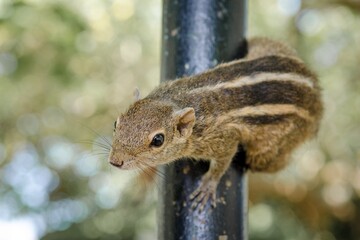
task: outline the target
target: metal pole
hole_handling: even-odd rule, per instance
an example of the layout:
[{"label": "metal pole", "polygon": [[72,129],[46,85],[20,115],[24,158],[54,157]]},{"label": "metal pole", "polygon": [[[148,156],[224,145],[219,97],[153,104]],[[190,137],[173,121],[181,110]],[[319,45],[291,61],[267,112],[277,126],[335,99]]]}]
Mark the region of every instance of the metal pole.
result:
[{"label": "metal pole", "polygon": [[[246,52],[246,44],[245,37],[247,0],[164,0],[163,11],[162,56],[162,64],[161,81],[173,80],[179,77],[192,75],[200,73],[222,62],[226,62],[244,56]],[[217,197],[220,201],[214,210],[207,206],[203,212],[192,211],[189,195],[197,186],[201,176],[207,171],[208,165],[202,162],[196,163],[188,160],[178,161],[161,169],[166,174],[162,181],[159,193],[158,222],[158,235],[161,240],[189,239],[220,240],[227,240],[234,239],[238,240],[247,239],[247,177],[244,169],[245,153],[240,149],[230,168],[222,179],[217,190]]]}]

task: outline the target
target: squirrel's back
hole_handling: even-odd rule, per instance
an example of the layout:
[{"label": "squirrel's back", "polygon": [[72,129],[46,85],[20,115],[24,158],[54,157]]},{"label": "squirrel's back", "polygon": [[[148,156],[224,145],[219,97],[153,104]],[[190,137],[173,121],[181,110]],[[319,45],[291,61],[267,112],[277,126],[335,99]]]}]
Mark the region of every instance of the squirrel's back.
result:
[{"label": "squirrel's back", "polygon": [[[281,43],[267,39],[257,38],[249,41],[249,52],[245,59],[222,64],[213,69],[198,75],[184,78],[160,85],[157,89],[150,94],[147,98],[165,101],[170,101],[181,107],[194,107],[197,119],[194,129],[194,134],[201,134],[206,127],[205,125],[213,124],[220,115],[223,119],[226,115],[238,116],[245,120],[245,124],[260,125],[276,123],[282,119],[286,121],[286,116],[294,115],[307,120],[316,121],[322,115],[322,106],[317,78],[296,55],[295,51]],[[263,114],[254,112],[262,110]]]}]

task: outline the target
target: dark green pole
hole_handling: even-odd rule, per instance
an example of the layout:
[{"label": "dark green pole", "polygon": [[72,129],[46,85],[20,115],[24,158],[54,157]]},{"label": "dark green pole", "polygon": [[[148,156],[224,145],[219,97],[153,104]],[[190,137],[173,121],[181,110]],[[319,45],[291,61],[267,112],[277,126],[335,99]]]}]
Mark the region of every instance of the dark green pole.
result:
[{"label": "dark green pole", "polygon": [[[200,73],[220,63],[240,58],[246,54],[246,43],[245,39],[247,0],[164,0],[163,11],[162,56],[162,62],[161,81],[173,80],[179,77],[192,75]],[[207,171],[208,165],[204,163],[195,163],[189,160],[179,161],[161,169],[165,174],[159,193],[158,230],[159,239],[164,240],[186,239],[193,240],[229,240],[233,239],[240,240],[247,239],[247,207],[248,196],[246,171],[242,164],[245,160],[245,154],[239,146],[239,151],[230,168],[222,179],[217,190],[217,196],[220,200],[214,210],[208,205],[203,212],[198,212],[191,209],[190,193],[195,190],[202,175]]]}]

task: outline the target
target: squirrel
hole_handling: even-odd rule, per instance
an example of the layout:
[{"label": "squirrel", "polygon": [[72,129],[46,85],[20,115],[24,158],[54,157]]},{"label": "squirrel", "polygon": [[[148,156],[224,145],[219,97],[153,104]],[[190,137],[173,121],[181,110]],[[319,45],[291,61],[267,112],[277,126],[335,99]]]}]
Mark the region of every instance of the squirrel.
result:
[{"label": "squirrel", "polygon": [[109,163],[121,169],[138,169],[151,168],[183,158],[210,161],[209,170],[203,175],[199,186],[190,196],[194,206],[204,206],[209,200],[212,206],[216,207],[216,190],[218,183],[230,164],[240,144],[246,153],[246,166],[253,172],[274,172],[283,168],[287,163],[291,152],[304,141],[315,136],[318,130],[323,108],[320,89],[316,75],[308,69],[293,49],[283,43],[265,38],[255,38],[248,41],[248,54],[242,59],[222,64],[201,74],[163,83],[154,90],[146,97],[133,103],[125,113],[120,115],[116,120],[111,151],[109,157]]}]

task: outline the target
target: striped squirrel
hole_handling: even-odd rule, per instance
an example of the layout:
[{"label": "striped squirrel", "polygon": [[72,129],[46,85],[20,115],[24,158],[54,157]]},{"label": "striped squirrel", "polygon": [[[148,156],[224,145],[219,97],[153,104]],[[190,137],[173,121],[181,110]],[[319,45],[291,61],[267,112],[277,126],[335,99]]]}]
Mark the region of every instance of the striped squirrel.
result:
[{"label": "striped squirrel", "polygon": [[199,186],[190,196],[194,204],[203,207],[208,200],[215,207],[217,184],[229,166],[240,144],[246,151],[246,164],[251,171],[274,172],[286,166],[289,155],[297,146],[315,135],[318,129],[323,110],[319,85],[316,77],[297,56],[294,50],[279,42],[263,38],[254,38],[248,42],[248,54],[243,59],[221,64],[214,68],[198,75],[163,83],[146,97],[133,103],[125,114],[120,115],[116,120],[113,141],[109,159],[111,164],[121,169],[138,169],[153,168],[161,164],[169,163],[184,157],[197,160],[201,159],[210,161],[210,168],[202,178]]}]

